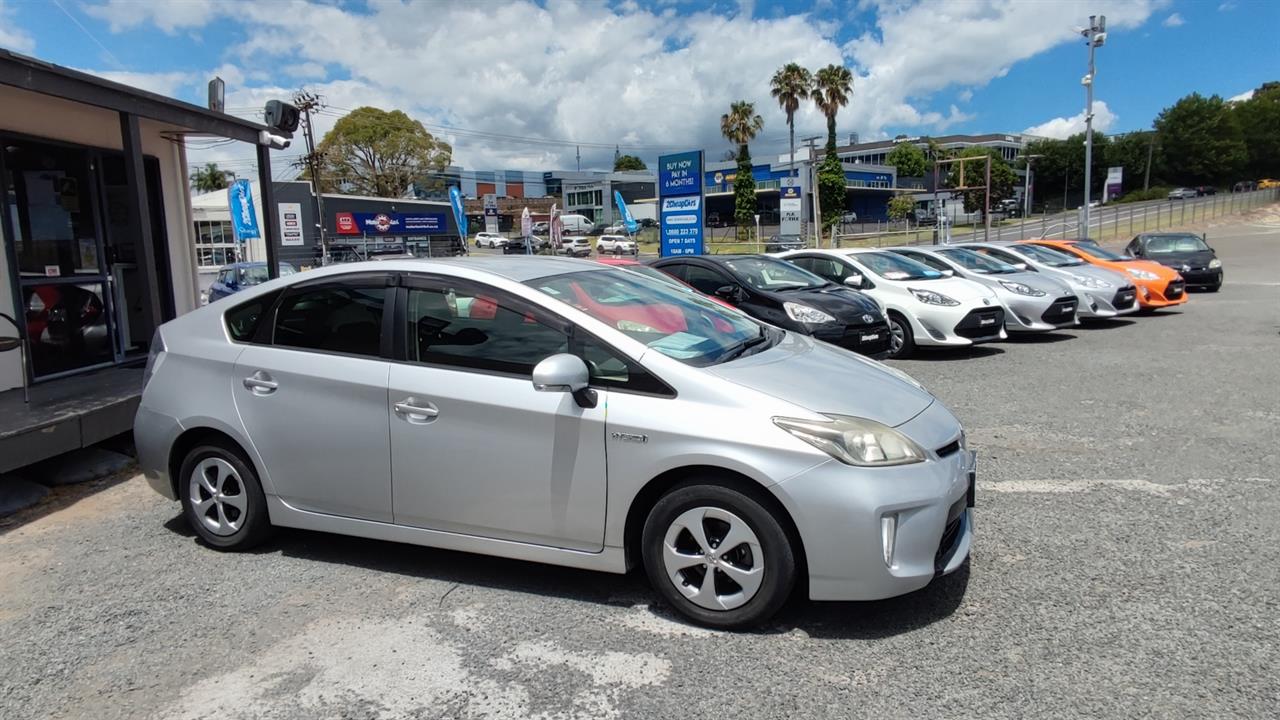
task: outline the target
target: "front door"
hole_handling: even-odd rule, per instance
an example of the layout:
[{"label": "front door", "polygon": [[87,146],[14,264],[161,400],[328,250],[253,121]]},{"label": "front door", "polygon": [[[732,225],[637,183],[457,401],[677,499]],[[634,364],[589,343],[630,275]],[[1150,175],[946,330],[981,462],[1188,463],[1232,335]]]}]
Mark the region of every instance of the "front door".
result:
[{"label": "front door", "polygon": [[530,381],[533,367],[544,358],[571,350],[570,332],[559,321],[533,306],[490,287],[451,279],[408,279],[405,290],[404,362],[390,367],[389,400],[384,416],[390,420],[395,522],[409,526],[593,552],[603,548],[606,488],[605,417],[609,393],[601,388],[596,408],[581,408],[568,393],[537,392]]},{"label": "front door", "polygon": [[392,521],[389,432],[386,415],[388,374],[391,363],[382,356],[390,344],[383,342],[384,316],[389,320],[391,292],[385,275],[366,275],[295,286],[284,293],[275,312],[272,345],[247,345],[236,362],[232,391],[247,434],[262,459],[271,490],[290,505],[301,510],[385,522]]}]

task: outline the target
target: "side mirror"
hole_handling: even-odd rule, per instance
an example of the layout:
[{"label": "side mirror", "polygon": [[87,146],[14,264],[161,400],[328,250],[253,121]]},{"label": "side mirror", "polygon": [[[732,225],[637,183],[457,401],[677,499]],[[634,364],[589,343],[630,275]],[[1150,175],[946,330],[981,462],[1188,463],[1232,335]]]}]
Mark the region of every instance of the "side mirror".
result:
[{"label": "side mirror", "polygon": [[1028,271],[1029,267],[1027,263],[1023,262],[1015,263],[1012,266],[1021,271]]},{"label": "side mirror", "polygon": [[843,283],[847,286],[854,289],[861,289],[864,284],[864,276],[858,273],[852,273],[844,278]]},{"label": "side mirror", "polygon": [[945,277],[953,277],[956,273],[950,269],[945,269],[940,271]]},{"label": "side mirror", "polygon": [[596,406],[597,397],[595,392],[589,388],[589,371],[584,361],[576,355],[561,353],[546,358],[536,365],[532,374],[532,383],[535,390],[541,392],[570,392],[581,407],[591,408]]},{"label": "side mirror", "polygon": [[716,289],[715,296],[728,301],[740,301],[740,289],[735,285],[725,285]]}]

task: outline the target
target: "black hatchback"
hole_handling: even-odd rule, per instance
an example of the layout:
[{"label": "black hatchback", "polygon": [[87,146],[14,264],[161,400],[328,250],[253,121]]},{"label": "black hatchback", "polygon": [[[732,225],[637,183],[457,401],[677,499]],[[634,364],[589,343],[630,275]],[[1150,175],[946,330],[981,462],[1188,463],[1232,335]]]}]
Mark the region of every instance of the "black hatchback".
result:
[{"label": "black hatchback", "polygon": [[1132,257],[1153,261],[1175,270],[1181,274],[1187,288],[1199,288],[1217,292],[1223,283],[1224,275],[1221,263],[1212,247],[1208,246],[1205,237],[1187,233],[1144,233],[1135,236],[1125,248],[1125,253]]},{"label": "black hatchback", "polygon": [[819,339],[876,359],[887,355],[890,337],[887,320],[879,305],[871,298],[855,290],[835,284],[785,261],[763,255],[718,255],[714,256],[686,256],[663,258],[652,265],[706,294],[716,297],[765,322]]}]

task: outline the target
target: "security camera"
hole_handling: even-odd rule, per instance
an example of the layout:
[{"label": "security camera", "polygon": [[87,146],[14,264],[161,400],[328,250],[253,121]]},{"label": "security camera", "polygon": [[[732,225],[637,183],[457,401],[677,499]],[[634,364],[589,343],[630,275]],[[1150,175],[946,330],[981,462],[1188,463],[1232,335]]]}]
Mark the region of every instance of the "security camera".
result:
[{"label": "security camera", "polygon": [[1095,47],[1100,47],[1104,45],[1107,37],[1107,33],[1103,32],[1096,32],[1093,37],[1093,42]]},{"label": "security camera", "polygon": [[292,142],[288,139],[276,136],[264,130],[259,132],[258,144],[268,146],[273,149],[281,150],[289,147]]},{"label": "security camera", "polygon": [[1088,86],[1092,84],[1093,78],[1092,74],[1087,74],[1081,78],[1081,85]]}]

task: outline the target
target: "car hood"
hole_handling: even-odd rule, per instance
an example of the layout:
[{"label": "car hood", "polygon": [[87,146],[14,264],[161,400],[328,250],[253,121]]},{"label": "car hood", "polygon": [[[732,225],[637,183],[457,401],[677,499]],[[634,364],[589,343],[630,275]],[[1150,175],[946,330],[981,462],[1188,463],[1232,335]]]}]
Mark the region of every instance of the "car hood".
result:
[{"label": "car hood", "polygon": [[818,413],[841,414],[865,418],[896,427],[916,417],[934,402],[934,397],[922,387],[876,361],[796,333],[787,332],[783,340],[769,350],[705,369],[722,379],[792,403]]},{"label": "car hood", "polygon": [[862,323],[861,314],[871,314],[878,320],[881,316],[880,307],[874,300],[859,292],[848,288],[833,285],[826,287],[809,290],[770,293],[771,297],[781,302],[794,302],[811,306],[829,313],[841,321]]},{"label": "car hood", "polygon": [[1185,265],[1196,267],[1206,267],[1216,256],[1214,252],[1209,250],[1175,253],[1164,253],[1150,257],[1150,262],[1155,262],[1179,271]]},{"label": "car hood", "polygon": [[986,276],[995,279],[1021,283],[1055,296],[1067,295],[1072,294],[1070,287],[1061,280],[1044,274],[1033,272],[1020,272],[1007,274]]},{"label": "car hood", "polygon": [[1133,278],[1126,273],[1119,272],[1088,263],[1081,265],[1054,269],[1074,275],[1089,277],[1110,283],[1115,289],[1132,284]]},{"label": "car hood", "polygon": [[956,276],[930,280],[908,281],[893,281],[905,288],[933,291],[945,295],[965,304],[980,304],[984,298],[993,301],[995,296],[992,290],[979,282]]},{"label": "car hood", "polygon": [[[1172,280],[1178,277],[1178,272],[1158,262],[1147,260],[1133,260],[1129,261],[1119,262],[1114,263],[1114,267],[1119,270],[1124,270],[1124,268],[1132,268],[1145,270],[1154,274],[1161,280]],[[1132,276],[1125,272],[1126,275]]]}]

